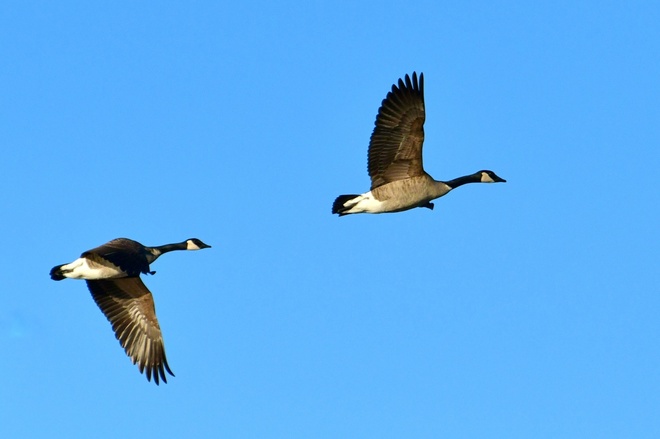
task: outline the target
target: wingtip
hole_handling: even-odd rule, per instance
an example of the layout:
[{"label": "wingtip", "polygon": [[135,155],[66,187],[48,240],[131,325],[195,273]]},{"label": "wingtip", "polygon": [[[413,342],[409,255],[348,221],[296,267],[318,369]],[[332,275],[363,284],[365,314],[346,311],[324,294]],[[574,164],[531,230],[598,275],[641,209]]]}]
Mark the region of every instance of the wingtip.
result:
[{"label": "wingtip", "polygon": [[395,93],[399,90],[401,91],[406,90],[412,90],[423,94],[423,89],[424,77],[423,72],[419,72],[419,76],[416,71],[413,71],[412,74],[405,74],[403,78],[399,78],[398,82],[392,86],[392,92]]}]

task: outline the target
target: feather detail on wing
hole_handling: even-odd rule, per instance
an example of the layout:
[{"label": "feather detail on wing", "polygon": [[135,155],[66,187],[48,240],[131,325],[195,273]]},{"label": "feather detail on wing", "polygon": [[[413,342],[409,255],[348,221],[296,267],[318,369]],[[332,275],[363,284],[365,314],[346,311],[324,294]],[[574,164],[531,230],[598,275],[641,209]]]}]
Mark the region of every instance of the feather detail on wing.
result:
[{"label": "feather detail on wing", "polygon": [[424,138],[424,129],[425,113],[423,87],[423,73],[419,77],[419,81],[416,73],[412,73],[412,80],[407,74],[404,81],[399,79],[398,86],[394,85],[383,101],[376,118],[375,127],[370,140],[368,156],[368,171],[372,181],[371,190],[387,183],[424,174],[422,159],[422,149]]},{"label": "feather detail on wing", "polygon": [[159,379],[167,382],[165,371],[174,376],[167,362],[162,334],[156,316],[153,296],[139,277],[129,277],[125,278],[102,280],[90,280],[86,282],[95,301],[110,322],[117,338],[132,362],[138,365],[141,374],[145,371],[148,381],[153,374],[155,383],[159,385]]}]

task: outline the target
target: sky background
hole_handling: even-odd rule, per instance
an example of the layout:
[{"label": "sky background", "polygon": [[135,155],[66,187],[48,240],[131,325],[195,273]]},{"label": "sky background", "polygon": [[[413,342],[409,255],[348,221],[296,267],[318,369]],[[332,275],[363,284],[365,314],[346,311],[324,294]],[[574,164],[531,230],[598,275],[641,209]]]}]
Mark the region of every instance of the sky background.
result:
[{"label": "sky background", "polygon": [[[0,3],[0,198],[4,251],[0,252],[3,285],[0,317],[0,438],[216,437],[231,438],[660,438],[660,251],[658,179],[660,165],[660,5],[656,2],[538,2],[249,1],[235,2],[57,2],[9,1]],[[436,202],[436,207],[386,215],[331,216],[330,207],[336,195],[369,190],[365,156],[378,107],[393,83],[412,71],[425,72],[426,117],[425,170],[441,181],[488,168],[509,181],[505,184],[464,186]],[[117,237],[129,237],[150,246],[197,237],[214,247],[205,251],[167,254],[151,267],[158,273],[144,280],[154,295],[173,376],[166,385],[149,383],[128,360],[82,281],[51,282],[50,267],[75,260],[80,253]]]}]

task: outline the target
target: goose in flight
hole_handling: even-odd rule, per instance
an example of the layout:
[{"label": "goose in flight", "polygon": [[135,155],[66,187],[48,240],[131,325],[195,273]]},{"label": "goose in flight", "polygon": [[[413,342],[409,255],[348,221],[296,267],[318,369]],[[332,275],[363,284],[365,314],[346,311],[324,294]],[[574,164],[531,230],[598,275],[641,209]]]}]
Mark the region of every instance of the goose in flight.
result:
[{"label": "goose in flight", "polygon": [[51,279],[58,281],[66,278],[85,279],[94,300],[111,324],[117,338],[127,354],[143,374],[146,369],[146,377],[150,382],[152,374],[156,385],[161,380],[167,382],[165,371],[174,376],[167,362],[162,335],[155,311],[153,296],[140,278],[140,274],[156,274],[150,270],[150,264],[163,254],[175,250],[198,250],[211,247],[195,237],[184,242],[152,247],[147,247],[131,239],[119,238],[83,253],[80,258],[68,264],[58,265],[50,270]]},{"label": "goose in flight", "polygon": [[398,81],[384,99],[378,112],[368,151],[368,172],[371,179],[371,190],[363,194],[341,195],[333,202],[332,213],[340,216],[359,213],[378,213],[399,212],[418,207],[434,208],[430,201],[445,195],[453,189],[468,183],[493,183],[506,181],[487,169],[447,181],[436,181],[423,169],[422,156],[422,149],[424,138],[425,107],[424,102],[424,76],[420,73],[419,80],[415,71],[411,78],[407,75]]}]

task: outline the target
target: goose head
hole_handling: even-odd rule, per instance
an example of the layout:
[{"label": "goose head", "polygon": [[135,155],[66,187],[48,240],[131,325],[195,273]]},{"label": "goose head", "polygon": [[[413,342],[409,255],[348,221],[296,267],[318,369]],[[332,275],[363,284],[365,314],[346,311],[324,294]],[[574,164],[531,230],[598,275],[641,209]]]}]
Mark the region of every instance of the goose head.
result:
[{"label": "goose head", "polygon": [[204,243],[200,240],[196,238],[191,238],[186,241],[186,250],[200,250],[206,248],[211,248],[211,246]]},{"label": "goose head", "polygon": [[483,183],[487,183],[506,182],[506,180],[496,175],[493,171],[487,170],[483,170],[476,173],[479,177],[479,181]]}]

